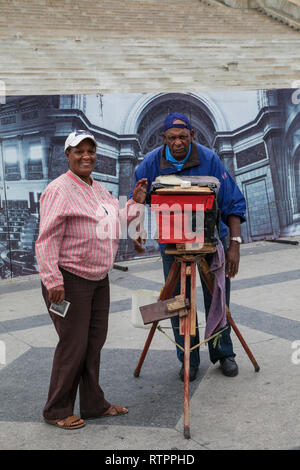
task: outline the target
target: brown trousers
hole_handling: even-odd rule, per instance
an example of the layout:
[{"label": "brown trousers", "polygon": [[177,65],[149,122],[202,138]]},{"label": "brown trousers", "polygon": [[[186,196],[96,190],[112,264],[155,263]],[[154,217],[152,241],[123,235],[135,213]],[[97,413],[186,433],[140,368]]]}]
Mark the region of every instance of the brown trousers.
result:
[{"label": "brown trousers", "polygon": [[[71,303],[65,319],[49,311],[59,338],[54,356],[47,403],[44,408],[43,415],[46,419],[62,419],[73,414],[77,391],[79,386],[80,408],[80,415],[84,418],[101,416],[111,404],[104,399],[104,394],[99,384],[100,360],[100,354],[107,335],[109,306],[110,298],[108,276],[100,281],[89,281],[61,269],[64,278],[65,298]],[[50,307],[47,290],[42,283],[42,292],[47,308]]]}]

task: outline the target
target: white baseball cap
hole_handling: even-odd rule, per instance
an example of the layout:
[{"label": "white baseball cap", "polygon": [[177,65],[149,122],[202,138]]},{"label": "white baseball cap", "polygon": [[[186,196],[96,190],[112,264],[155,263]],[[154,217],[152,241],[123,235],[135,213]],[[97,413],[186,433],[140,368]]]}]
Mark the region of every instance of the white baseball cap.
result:
[{"label": "white baseball cap", "polygon": [[68,147],[75,147],[83,140],[88,138],[92,140],[95,144],[97,147],[97,142],[95,138],[92,134],[85,130],[77,130],[71,133],[70,133],[65,142],[65,148],[64,146],[65,151]]}]

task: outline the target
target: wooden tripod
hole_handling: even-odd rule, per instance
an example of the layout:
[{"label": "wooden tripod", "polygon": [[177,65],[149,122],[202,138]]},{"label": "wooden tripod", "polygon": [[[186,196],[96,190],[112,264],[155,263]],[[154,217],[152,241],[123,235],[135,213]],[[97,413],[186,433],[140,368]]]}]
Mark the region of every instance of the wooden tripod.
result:
[{"label": "wooden tripod", "polygon": [[[190,417],[189,394],[190,356],[190,337],[196,335],[196,317],[197,313],[196,306],[196,267],[198,266],[199,273],[206,284],[211,294],[213,293],[214,277],[205,258],[205,253],[200,254],[182,254],[175,256],[175,260],[170,270],[168,277],[160,295],[159,300],[166,300],[171,298],[179,279],[180,279],[180,291],[181,295],[186,296],[186,277],[190,276],[191,283],[190,304],[190,308],[187,315],[181,318],[179,322],[179,333],[184,336],[184,438],[190,439]],[[253,365],[256,372],[260,369],[255,359],[235,323],[226,304],[226,314],[228,322],[235,332],[249,358]],[[139,377],[142,366],[148,350],[159,322],[155,321],[152,325],[146,341],[137,366],[134,372],[134,377]]]}]

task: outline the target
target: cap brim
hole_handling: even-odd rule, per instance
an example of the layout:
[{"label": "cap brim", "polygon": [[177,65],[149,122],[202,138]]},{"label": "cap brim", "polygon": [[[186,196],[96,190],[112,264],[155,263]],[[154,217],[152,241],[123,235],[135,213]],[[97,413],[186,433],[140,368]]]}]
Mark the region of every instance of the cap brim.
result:
[{"label": "cap brim", "polygon": [[65,145],[65,150],[69,147],[75,147],[82,141],[86,139],[89,139],[93,141],[96,146],[97,146],[97,143],[94,137],[87,135],[77,135],[72,141],[72,142],[67,145]]}]

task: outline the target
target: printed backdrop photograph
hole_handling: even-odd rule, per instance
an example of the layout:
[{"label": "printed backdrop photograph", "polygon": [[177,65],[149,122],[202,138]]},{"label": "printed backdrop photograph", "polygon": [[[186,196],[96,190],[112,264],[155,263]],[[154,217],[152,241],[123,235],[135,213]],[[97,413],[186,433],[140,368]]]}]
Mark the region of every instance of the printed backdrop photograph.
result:
[{"label": "printed backdrop photograph", "polygon": [[[85,129],[92,133],[97,141],[97,163],[92,176],[117,198],[128,197],[132,190],[135,169],[149,151],[163,145],[162,135],[164,118],[168,113],[179,112],[187,115],[195,132],[195,141],[214,150],[237,183],[247,200],[247,221],[242,226],[243,243],[273,239],[300,234],[300,103],[298,89],[274,89],[270,90],[235,91],[200,93],[139,93],[94,95],[8,96],[0,106],[0,279],[37,273],[37,268],[34,249],[39,229],[39,199],[42,192],[51,181],[68,170],[64,147],[65,138],[74,130]],[[129,260],[140,256],[134,249],[131,239],[122,239],[120,243],[116,261]],[[159,254],[157,242],[150,237],[154,230],[149,230],[144,257]]]}]

